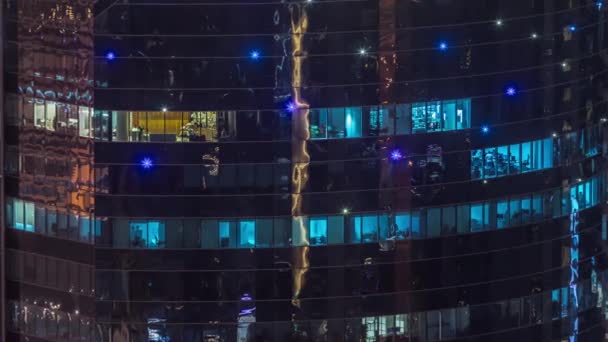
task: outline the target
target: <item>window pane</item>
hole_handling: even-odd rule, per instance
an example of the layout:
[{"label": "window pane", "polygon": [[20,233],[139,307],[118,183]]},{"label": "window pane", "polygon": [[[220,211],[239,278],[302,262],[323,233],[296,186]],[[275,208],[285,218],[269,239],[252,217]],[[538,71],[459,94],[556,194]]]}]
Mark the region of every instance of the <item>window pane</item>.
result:
[{"label": "window pane", "polygon": [[483,150],[479,149],[477,150],[472,150],[471,153],[471,179],[480,179],[484,177],[483,168],[483,163],[484,165],[483,158],[484,160]]},{"label": "window pane", "polygon": [[[199,220],[193,219],[183,220],[183,246],[186,248],[200,248],[202,244],[201,235],[201,224]],[[214,240],[217,241],[217,239]]]},{"label": "window pane", "polygon": [[332,108],[328,110],[328,138],[346,138],[345,125],[344,109],[342,108]]},{"label": "window pane", "polygon": [[522,224],[526,224],[531,222],[532,206],[530,196],[527,196],[522,198],[521,203],[521,217],[522,221],[521,222]]},{"label": "window pane", "polygon": [[486,178],[496,177],[497,171],[497,148],[485,148],[484,151],[484,155],[483,159],[484,165],[483,164],[484,169],[483,174],[485,179]]},{"label": "window pane", "polygon": [[472,232],[481,231],[483,228],[483,208],[482,204],[478,203],[471,205],[470,215],[471,217],[471,230]]},{"label": "window pane", "polygon": [[273,226],[274,238],[274,245],[279,247],[288,246],[290,242],[291,236],[291,227],[289,218],[275,218]]},{"label": "window pane", "polygon": [[46,106],[46,129],[53,131],[55,128],[56,124],[56,120],[57,108],[56,103],[51,101],[47,101]]},{"label": "window pane", "polygon": [[239,222],[239,247],[244,248],[251,248],[256,246],[256,228],[254,220],[245,220]]},{"label": "window pane", "polygon": [[344,216],[329,216],[328,219],[328,244],[344,244]]},{"label": "window pane", "polygon": [[521,144],[521,172],[527,172],[531,170],[533,164],[532,155],[532,143],[528,142],[525,142]]},{"label": "window pane", "polygon": [[184,234],[181,220],[166,220],[166,248],[183,248],[182,240],[183,242],[183,234]]},{"label": "window pane", "polygon": [[311,109],[309,118],[310,122],[310,129],[311,139],[323,139],[327,138],[327,109]]},{"label": "window pane", "polygon": [[426,211],[427,217],[427,237],[434,237],[440,235],[441,215],[441,210],[438,208],[431,208]]},{"label": "window pane", "polygon": [[273,223],[272,219],[257,219],[255,223],[255,241],[257,247],[271,247],[273,244]]},{"label": "window pane", "polygon": [[46,208],[45,208],[41,206],[36,206],[35,211],[35,231],[38,233],[42,234],[46,234]]},{"label": "window pane", "polygon": [[130,235],[130,246],[136,248],[146,248],[147,230],[147,223],[144,221],[133,221],[129,223],[130,232],[129,237]]},{"label": "window pane", "polygon": [[359,216],[353,216],[355,217],[351,217],[350,222],[347,233],[347,238],[346,242],[349,243],[360,243],[361,241],[361,217]]},{"label": "window pane", "polygon": [[442,122],[441,111],[441,101],[436,101],[432,102],[427,102],[427,132],[441,131],[442,127],[441,122]]},{"label": "window pane", "polygon": [[456,234],[456,207],[452,206],[442,208],[442,235],[449,235]]},{"label": "window pane", "polygon": [[499,229],[504,228],[509,226],[509,218],[510,218],[508,201],[502,200],[504,201],[498,201],[497,204],[497,228]]},{"label": "window pane", "polygon": [[14,199],[13,215],[15,222],[15,228],[20,230],[24,230],[25,226],[24,211],[24,201],[23,201],[19,199]]},{"label": "window pane", "polygon": [[80,217],[79,224],[79,237],[80,241],[87,242],[87,243],[91,242],[91,234],[90,219],[87,217]]},{"label": "window pane", "polygon": [[219,248],[236,248],[236,222],[232,221],[219,221]]},{"label": "window pane", "polygon": [[125,248],[129,247],[129,224],[127,220],[114,220],[113,225],[113,239],[112,246],[120,248]]},{"label": "window pane", "polygon": [[498,177],[507,175],[510,164],[509,166],[508,146],[499,146],[496,150],[496,155],[493,161],[495,163],[497,175]]},{"label": "window pane", "polygon": [[456,213],[458,221],[458,224],[456,228],[458,229],[458,233],[461,234],[468,233],[470,230],[470,209],[468,204],[464,204],[466,205],[462,205],[458,206],[458,212]]},{"label": "window pane", "polygon": [[35,207],[34,203],[30,202],[24,202],[25,204],[25,230],[31,232],[35,231],[34,230],[35,220]]},{"label": "window pane", "polygon": [[413,103],[412,106],[412,131],[414,134],[418,133],[422,133],[426,132],[426,103]]},{"label": "window pane", "polygon": [[165,248],[166,237],[165,234],[165,225],[163,221],[149,221],[148,224],[148,232],[146,244],[147,248]]},{"label": "window pane", "polygon": [[510,145],[509,148],[509,174],[516,174],[521,172],[521,154],[520,147],[519,143],[514,145]]},{"label": "window pane", "polygon": [[327,218],[310,218],[310,245],[327,245]]},{"label": "window pane", "polygon": [[404,239],[409,237],[410,233],[411,222],[411,218],[410,214],[406,212],[407,213],[398,213],[395,215],[396,233],[397,239]]},{"label": "window pane", "polygon": [[470,128],[471,103],[471,99],[466,99],[462,100],[457,100],[457,109],[456,113],[457,117],[457,129],[463,129]]},{"label": "window pane", "polygon": [[89,137],[90,135],[90,107],[80,106],[78,109],[78,121],[79,135],[83,137]]},{"label": "window pane", "polygon": [[443,130],[448,131],[457,129],[456,127],[456,123],[458,119],[456,113],[456,103],[455,99],[450,101],[442,101],[442,114]]},{"label": "window pane", "polygon": [[510,225],[512,226],[521,224],[521,202],[519,198],[515,198],[510,201],[510,215],[511,213],[510,221]]},{"label": "window pane", "polygon": [[373,242],[377,241],[378,233],[378,217],[374,215],[375,216],[362,216],[362,242],[366,243]]},{"label": "window pane", "polygon": [[400,104],[396,106],[396,134],[400,135],[409,134],[411,133],[411,106],[408,104]]},{"label": "window pane", "polygon": [[295,246],[300,246],[309,245],[309,236],[308,217],[294,217],[292,220],[292,244]]},{"label": "window pane", "polygon": [[542,167],[545,168],[551,168],[553,165],[553,139],[544,139],[543,142],[543,163]]},{"label": "window pane", "polygon": [[46,126],[45,121],[45,110],[44,101],[42,100],[35,99],[34,106],[34,126],[43,128]]},{"label": "window pane", "polygon": [[412,231],[411,229],[413,239],[414,238],[420,238],[422,237],[423,229],[421,221],[421,214],[419,210],[416,210],[411,213],[412,217],[411,224]]},{"label": "window pane", "polygon": [[219,244],[218,223],[216,220],[206,220],[201,222],[202,226],[201,241],[202,248],[218,248]]},{"label": "window pane", "polygon": [[361,107],[347,107],[345,110],[345,128],[346,136],[344,137],[350,138],[357,137],[361,137],[362,125],[362,114]]}]

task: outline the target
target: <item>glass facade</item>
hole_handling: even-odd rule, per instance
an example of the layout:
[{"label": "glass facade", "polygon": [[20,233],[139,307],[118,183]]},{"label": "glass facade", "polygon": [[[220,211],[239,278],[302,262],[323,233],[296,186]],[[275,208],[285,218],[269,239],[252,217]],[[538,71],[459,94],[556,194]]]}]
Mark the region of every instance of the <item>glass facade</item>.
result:
[{"label": "glass facade", "polygon": [[0,267],[4,267],[0,305],[1,341],[200,342],[308,341],[312,342],[551,341],[604,341],[608,314],[607,200],[608,92],[605,22],[607,7],[595,1],[548,0],[474,1],[409,1],[389,0],[217,1],[3,0],[3,105],[0,197],[4,227],[0,240]]}]

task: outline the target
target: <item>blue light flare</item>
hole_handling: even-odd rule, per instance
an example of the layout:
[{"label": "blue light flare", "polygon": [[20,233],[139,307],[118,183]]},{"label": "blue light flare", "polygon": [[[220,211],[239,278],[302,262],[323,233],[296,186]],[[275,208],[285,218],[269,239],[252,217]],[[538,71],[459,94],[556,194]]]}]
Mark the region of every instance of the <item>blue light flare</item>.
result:
[{"label": "blue light flare", "polygon": [[147,158],[143,158],[140,162],[140,166],[144,169],[148,170],[152,168],[153,166],[153,162],[151,158],[145,157]]}]

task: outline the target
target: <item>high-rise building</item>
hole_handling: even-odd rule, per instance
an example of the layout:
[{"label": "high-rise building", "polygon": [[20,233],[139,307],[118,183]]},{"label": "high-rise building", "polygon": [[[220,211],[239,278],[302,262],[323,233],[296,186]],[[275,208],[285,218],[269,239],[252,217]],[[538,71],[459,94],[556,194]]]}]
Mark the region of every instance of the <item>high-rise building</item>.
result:
[{"label": "high-rise building", "polygon": [[608,239],[606,155],[608,151],[607,2],[582,0],[2,0],[2,45],[1,194],[0,275],[2,341],[132,342],[379,341],[604,341],[608,316]]}]

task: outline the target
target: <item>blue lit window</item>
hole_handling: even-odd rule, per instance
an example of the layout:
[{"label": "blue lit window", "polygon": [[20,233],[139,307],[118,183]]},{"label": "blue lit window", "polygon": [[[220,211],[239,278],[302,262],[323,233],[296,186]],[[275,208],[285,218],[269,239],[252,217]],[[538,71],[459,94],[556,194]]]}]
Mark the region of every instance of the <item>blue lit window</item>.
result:
[{"label": "blue lit window", "polygon": [[532,206],[531,200],[529,196],[526,196],[521,198],[521,214],[522,224],[526,224],[531,222]]},{"label": "blue lit window", "polygon": [[14,228],[15,228],[19,230],[24,230],[25,228],[24,207],[24,203],[23,201],[19,199],[15,199],[13,203],[14,215],[13,213],[14,221]]},{"label": "blue lit window", "polygon": [[514,198],[516,199],[511,199],[509,206],[510,215],[510,224],[511,226],[520,225],[521,223],[521,200],[518,198]]},{"label": "blue lit window", "polygon": [[310,233],[310,245],[327,245],[327,218],[310,218],[309,224],[310,228],[309,235]]},{"label": "blue lit window", "polygon": [[483,214],[483,206],[481,203],[471,204],[470,214],[471,224],[471,232],[475,232],[483,230],[483,221],[484,223]]},{"label": "blue lit window", "polygon": [[368,116],[369,130],[369,136],[377,136],[388,135],[393,134],[394,130],[393,116],[391,114],[391,110],[395,110],[393,107],[385,106],[373,106],[369,108]]},{"label": "blue lit window", "polygon": [[426,132],[426,103],[413,103],[412,106],[412,131],[415,135],[415,133],[422,133]]},{"label": "blue lit window", "polygon": [[491,161],[495,164],[496,170],[496,174],[499,178],[508,174],[510,168],[509,155],[509,146],[500,146],[496,148],[496,153]]},{"label": "blue lit window", "polygon": [[311,139],[326,139],[327,137],[328,124],[327,119],[327,109],[312,109],[309,114],[310,128]]},{"label": "blue lit window", "polygon": [[362,216],[362,242],[365,243],[373,242],[377,241],[378,237],[378,217],[374,215],[369,215],[367,216]]},{"label": "blue lit window", "polygon": [[244,248],[251,248],[256,246],[256,228],[254,220],[244,220],[239,222],[239,247]]},{"label": "blue lit window", "polygon": [[81,241],[86,242],[92,242],[91,239],[91,223],[89,218],[85,217],[81,217],[79,223],[79,237]]},{"label": "blue lit window", "polygon": [[362,114],[361,107],[346,107],[345,110],[345,137],[348,138],[361,137],[362,127]]},{"label": "blue lit window", "polygon": [[161,248],[165,247],[165,227],[164,222],[156,221],[149,221],[147,227],[148,228],[147,235],[146,244],[148,248]]},{"label": "blue lit window", "polygon": [[426,112],[427,116],[427,132],[434,132],[443,130],[443,114],[441,110],[441,102],[439,101],[427,102],[427,108]]},{"label": "blue lit window", "polygon": [[328,125],[327,129],[329,138],[347,138],[347,133],[345,129],[345,123],[344,108],[329,108],[328,111]]},{"label": "blue lit window", "polygon": [[464,113],[462,109],[458,109],[458,116],[457,113],[457,107],[456,100],[452,100],[448,101],[442,101],[441,110],[442,108],[442,115],[441,117],[443,130],[449,131],[451,130],[462,129],[457,127],[457,123],[462,126],[464,118]]},{"label": "blue lit window", "polygon": [[543,163],[542,168],[549,168],[553,167],[553,139],[549,138],[543,140]]},{"label": "blue lit window", "polygon": [[509,206],[508,201],[503,200],[497,202],[496,213],[497,228],[499,229],[508,227],[509,225],[509,217],[510,219]]},{"label": "blue lit window", "polygon": [[219,221],[219,248],[236,248],[236,223],[231,221]]},{"label": "blue lit window", "polygon": [[471,99],[464,99],[462,100],[457,100],[456,117],[456,129],[459,130],[463,129],[470,128],[471,104]]},{"label": "blue lit window", "polygon": [[148,245],[146,244],[147,236],[147,223],[140,221],[135,221],[129,223],[130,236],[129,238],[131,247],[140,248],[144,248]]}]

